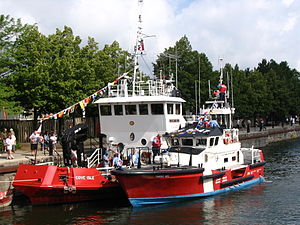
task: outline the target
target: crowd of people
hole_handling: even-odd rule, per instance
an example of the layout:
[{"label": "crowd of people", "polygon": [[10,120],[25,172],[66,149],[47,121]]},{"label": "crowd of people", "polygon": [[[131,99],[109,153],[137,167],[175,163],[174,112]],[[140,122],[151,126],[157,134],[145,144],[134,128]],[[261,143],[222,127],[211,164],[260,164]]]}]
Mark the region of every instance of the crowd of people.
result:
[{"label": "crowd of people", "polygon": [[57,141],[57,136],[55,132],[53,131],[49,133],[46,130],[45,132],[40,134],[36,131],[34,131],[29,138],[30,139],[31,147],[31,155],[33,156],[37,154],[38,147],[40,144],[40,150],[43,151],[46,156],[46,153],[49,152],[49,155],[53,155],[56,151]]}]

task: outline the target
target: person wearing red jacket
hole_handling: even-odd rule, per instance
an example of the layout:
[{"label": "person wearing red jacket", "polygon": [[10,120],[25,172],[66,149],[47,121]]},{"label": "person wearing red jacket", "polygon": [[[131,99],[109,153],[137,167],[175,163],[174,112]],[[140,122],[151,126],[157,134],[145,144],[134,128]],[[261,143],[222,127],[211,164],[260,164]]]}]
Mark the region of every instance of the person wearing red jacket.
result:
[{"label": "person wearing red jacket", "polygon": [[152,146],[153,158],[153,164],[154,162],[155,156],[159,155],[160,154],[160,150],[162,143],[161,144],[161,139],[159,134],[156,135],[158,136],[155,136],[152,142]]},{"label": "person wearing red jacket", "polygon": [[217,86],[219,89],[219,93],[220,99],[221,101],[225,101],[225,97],[227,89],[227,87],[225,83],[226,82],[223,82]]}]

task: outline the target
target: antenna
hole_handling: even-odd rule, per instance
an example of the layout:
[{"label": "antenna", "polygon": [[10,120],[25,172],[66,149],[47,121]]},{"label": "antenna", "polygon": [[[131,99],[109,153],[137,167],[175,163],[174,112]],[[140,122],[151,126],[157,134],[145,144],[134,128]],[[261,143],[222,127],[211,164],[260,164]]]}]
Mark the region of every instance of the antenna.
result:
[{"label": "antenna", "polygon": [[219,83],[222,84],[223,80],[223,58],[220,57],[219,59],[220,69],[220,76]]}]

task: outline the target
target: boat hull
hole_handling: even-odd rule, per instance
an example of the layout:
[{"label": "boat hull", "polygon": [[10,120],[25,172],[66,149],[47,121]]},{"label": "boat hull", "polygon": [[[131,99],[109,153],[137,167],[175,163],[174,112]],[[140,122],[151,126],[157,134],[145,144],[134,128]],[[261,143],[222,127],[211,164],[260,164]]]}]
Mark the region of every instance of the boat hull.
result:
[{"label": "boat hull", "polygon": [[20,165],[16,174],[13,184],[16,190],[22,193],[29,198],[32,204],[49,204],[68,203],[84,201],[111,199],[118,199],[125,198],[125,194],[120,186],[117,182],[108,180],[99,172],[94,168],[74,168],[43,165]]},{"label": "boat hull", "polygon": [[8,189],[10,190],[0,192],[0,207],[5,207],[10,205],[12,201],[13,197],[13,193],[11,189]]},{"label": "boat hull", "polygon": [[[142,172],[138,173],[129,171],[125,173],[113,171],[114,174],[124,190],[131,204],[135,207],[154,204],[161,204],[174,202],[187,199],[206,197],[221,194],[230,191],[237,190],[248,187],[252,185],[257,184],[263,181],[264,169],[264,164],[251,167],[251,165],[234,170],[218,171],[212,171],[212,174],[204,175],[201,172],[193,174],[184,174],[174,175],[165,173],[164,175],[150,174],[146,174]],[[211,189],[206,188],[209,185]]]}]

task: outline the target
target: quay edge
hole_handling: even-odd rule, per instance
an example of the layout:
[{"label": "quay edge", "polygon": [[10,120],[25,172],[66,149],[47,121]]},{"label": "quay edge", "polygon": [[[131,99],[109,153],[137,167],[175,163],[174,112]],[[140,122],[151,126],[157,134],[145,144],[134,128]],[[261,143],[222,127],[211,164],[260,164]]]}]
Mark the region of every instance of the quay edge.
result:
[{"label": "quay edge", "polygon": [[271,143],[283,141],[298,138],[300,138],[300,125],[296,125],[292,126],[287,126],[283,127],[279,126],[272,128],[267,127],[267,129],[263,131],[259,131],[247,133],[240,132],[239,139],[241,143],[242,147],[250,147],[254,146],[256,148],[264,147],[270,144]]}]

